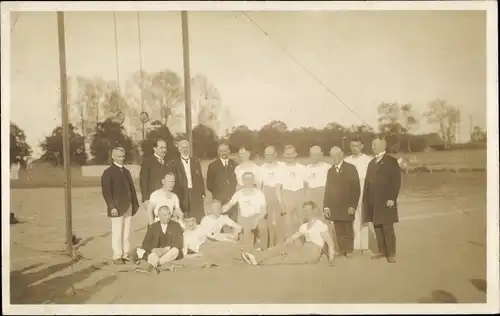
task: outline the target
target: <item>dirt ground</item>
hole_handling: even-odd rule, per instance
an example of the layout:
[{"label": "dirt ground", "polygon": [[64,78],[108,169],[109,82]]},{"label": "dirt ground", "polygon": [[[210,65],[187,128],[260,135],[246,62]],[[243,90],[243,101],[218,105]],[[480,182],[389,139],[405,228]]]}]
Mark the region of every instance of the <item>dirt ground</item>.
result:
[{"label": "dirt ground", "polygon": [[[152,303],[159,304],[316,303],[424,303],[429,302],[452,303],[485,303],[486,297],[486,172],[469,173],[409,174],[404,176],[402,190],[399,201],[401,222],[396,226],[398,253],[396,265],[382,260],[375,261],[363,256],[338,260],[335,267],[328,266],[326,259],[315,265],[303,265],[247,266],[241,260],[227,259],[221,266],[208,269],[189,269],[150,275],[118,270],[111,262],[110,224],[105,214],[104,204],[99,187],[73,188],[73,230],[86,243],[79,249],[85,259],[71,266],[61,252],[64,248],[64,192],[62,188],[26,189],[12,189],[11,194],[11,208],[23,223],[11,226],[10,275],[11,304],[71,304],[75,303],[98,304],[119,304]],[[144,210],[140,210],[133,220],[132,244],[138,245],[142,239],[146,220]],[[371,247],[375,248],[372,236]],[[72,283],[75,289],[73,296]]]}]

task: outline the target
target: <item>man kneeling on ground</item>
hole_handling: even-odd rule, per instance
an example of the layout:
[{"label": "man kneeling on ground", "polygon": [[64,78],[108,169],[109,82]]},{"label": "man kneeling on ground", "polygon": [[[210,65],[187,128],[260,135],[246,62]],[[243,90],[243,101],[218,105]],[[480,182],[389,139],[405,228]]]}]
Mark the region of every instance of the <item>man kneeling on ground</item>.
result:
[{"label": "man kneeling on ground", "polygon": [[[317,263],[323,253],[326,244],[328,248],[327,253],[330,263],[333,264],[335,251],[333,241],[326,224],[321,219],[320,212],[316,204],[311,201],[303,203],[303,212],[306,222],[301,225],[298,231],[288,238],[285,243],[269,249],[263,252],[253,254],[249,252],[241,252],[241,256],[246,263],[254,265],[265,264],[310,264]],[[292,243],[301,237],[305,237],[305,243]]]},{"label": "man kneeling on ground", "polygon": [[142,247],[136,250],[138,258],[143,259],[138,269],[142,271],[152,272],[154,268],[158,273],[161,266],[183,257],[182,251],[183,247],[183,230],[179,224],[171,219],[172,215],[172,211],[168,206],[164,205],[158,208],[158,213],[159,221],[156,222],[149,226],[142,244]]}]

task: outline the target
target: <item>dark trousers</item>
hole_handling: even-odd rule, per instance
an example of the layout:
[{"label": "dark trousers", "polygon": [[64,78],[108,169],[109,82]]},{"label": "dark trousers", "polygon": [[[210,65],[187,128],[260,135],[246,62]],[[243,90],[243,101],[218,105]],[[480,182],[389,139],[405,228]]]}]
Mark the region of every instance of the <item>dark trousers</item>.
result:
[{"label": "dark trousers", "polygon": [[393,222],[388,224],[373,225],[374,227],[378,248],[379,253],[388,256],[388,257],[396,255],[396,240]]},{"label": "dark trousers", "polygon": [[333,222],[337,241],[339,249],[337,251],[342,254],[349,253],[353,253],[354,240],[353,221],[334,221]]},{"label": "dark trousers", "polygon": [[198,205],[197,200],[200,198],[196,196],[191,188],[187,188],[187,203],[188,217],[192,217],[196,218],[197,225],[198,223],[199,225],[201,221],[204,216],[205,216],[204,212],[203,205]]}]

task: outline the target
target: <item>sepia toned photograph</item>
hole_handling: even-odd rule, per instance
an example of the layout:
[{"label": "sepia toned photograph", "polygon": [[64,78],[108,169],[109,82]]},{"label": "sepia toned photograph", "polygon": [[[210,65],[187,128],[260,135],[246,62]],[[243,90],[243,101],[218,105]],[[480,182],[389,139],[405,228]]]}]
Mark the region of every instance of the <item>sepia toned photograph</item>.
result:
[{"label": "sepia toned photograph", "polygon": [[110,314],[228,314],[373,313],[383,311],[401,314],[414,312],[499,313],[498,96],[497,30],[496,3],[490,1],[458,2],[450,1],[377,3],[320,2],[316,7],[305,2],[101,2],[2,2],[2,305],[4,314]]}]

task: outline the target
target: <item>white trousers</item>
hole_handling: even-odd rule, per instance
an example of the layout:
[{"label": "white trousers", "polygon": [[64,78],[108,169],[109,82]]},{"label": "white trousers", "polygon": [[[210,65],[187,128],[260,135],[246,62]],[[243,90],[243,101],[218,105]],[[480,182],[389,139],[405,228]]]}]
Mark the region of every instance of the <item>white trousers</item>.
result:
[{"label": "white trousers", "polygon": [[369,230],[368,224],[363,224],[362,217],[362,202],[360,198],[355,214],[355,218],[353,222],[354,240],[354,249],[359,250],[368,250]]},{"label": "white trousers", "polygon": [[130,249],[129,239],[131,227],[132,210],[131,206],[124,215],[119,217],[111,217],[112,231],[112,240],[113,260],[119,259],[127,256]]}]

